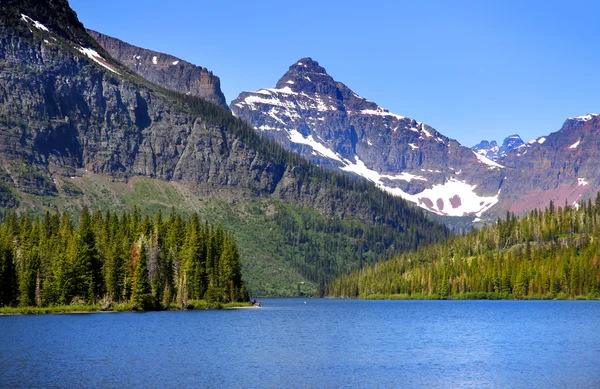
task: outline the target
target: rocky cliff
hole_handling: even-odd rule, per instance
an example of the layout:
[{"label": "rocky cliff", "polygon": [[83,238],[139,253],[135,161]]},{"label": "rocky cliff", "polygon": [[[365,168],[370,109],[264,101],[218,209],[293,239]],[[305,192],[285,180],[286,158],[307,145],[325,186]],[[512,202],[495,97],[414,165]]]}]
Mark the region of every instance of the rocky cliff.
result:
[{"label": "rocky cliff", "polygon": [[149,81],[170,90],[203,98],[226,109],[229,109],[224,96],[220,88],[220,79],[207,69],[193,64],[168,54],[161,53],[138,47],[92,30],[86,31],[116,60]]}]

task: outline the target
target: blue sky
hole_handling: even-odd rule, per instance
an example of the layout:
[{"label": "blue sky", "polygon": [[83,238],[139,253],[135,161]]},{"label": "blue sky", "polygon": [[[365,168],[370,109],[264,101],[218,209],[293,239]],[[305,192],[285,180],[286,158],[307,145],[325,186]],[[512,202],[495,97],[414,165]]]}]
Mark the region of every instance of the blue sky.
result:
[{"label": "blue sky", "polygon": [[360,95],[396,113],[428,124],[469,147],[482,139],[502,139],[517,132],[525,141],[559,130],[566,117],[600,112],[600,49],[599,2],[589,1],[461,0],[383,1],[329,1],[325,0],[281,1],[234,1],[70,0],[70,4],[86,26],[136,45],[177,56],[190,62],[206,67],[220,77],[223,91],[229,102],[242,91],[272,87],[295,61],[303,57],[311,57],[327,69],[328,73]]}]

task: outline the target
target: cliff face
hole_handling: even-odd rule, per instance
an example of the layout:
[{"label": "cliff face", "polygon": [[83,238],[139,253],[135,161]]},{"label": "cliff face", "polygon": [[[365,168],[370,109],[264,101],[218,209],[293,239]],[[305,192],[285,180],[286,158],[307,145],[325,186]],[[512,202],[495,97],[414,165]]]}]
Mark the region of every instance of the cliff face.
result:
[{"label": "cliff face", "polygon": [[190,63],[173,56],[138,47],[92,30],[86,31],[116,60],[147,80],[168,89],[181,93],[200,97],[229,110],[224,96],[220,88],[220,79],[207,69]]},{"label": "cliff face", "polygon": [[127,70],[88,42],[78,45],[49,30],[36,27],[37,20],[28,16],[18,20],[17,29],[5,24],[0,27],[2,74],[0,85],[3,91],[0,103],[0,115],[4,122],[0,127],[0,154],[6,182],[13,182],[19,190],[44,195],[56,193],[53,175],[73,175],[78,168],[120,179],[133,175],[141,175],[167,180],[179,180],[194,184],[239,186],[251,190],[273,192],[285,170],[284,164],[267,161],[231,133],[186,109],[180,109],[151,88],[137,85]]}]

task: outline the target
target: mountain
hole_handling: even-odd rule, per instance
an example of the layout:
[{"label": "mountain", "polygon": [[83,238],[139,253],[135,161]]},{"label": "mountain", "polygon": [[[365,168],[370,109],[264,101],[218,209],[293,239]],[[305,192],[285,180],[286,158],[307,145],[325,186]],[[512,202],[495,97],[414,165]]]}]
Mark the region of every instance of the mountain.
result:
[{"label": "mountain", "polygon": [[557,205],[562,206],[566,203],[572,205],[580,200],[594,197],[600,188],[600,158],[597,153],[600,148],[600,117],[596,114],[568,118],[560,130],[528,142],[508,152],[499,162],[507,167],[503,190],[506,194],[499,204],[504,208],[518,214],[532,209],[546,207],[551,200]]},{"label": "mountain", "polygon": [[436,214],[452,216],[480,215],[497,203],[502,166],[445,136],[426,124],[392,113],[373,102],[359,96],[342,83],[333,79],[318,63],[310,58],[304,58],[292,64],[274,88],[262,89],[256,92],[242,92],[230,105],[233,114],[249,123],[263,135],[275,140],[289,150],[295,151],[320,166],[361,176],[374,183],[383,190],[412,202]]},{"label": "mountain", "polygon": [[249,123],[264,136],[328,169],[361,176],[387,192],[410,201],[442,218],[444,222],[458,226],[450,217],[470,216],[463,228],[473,221],[491,221],[509,211],[521,214],[535,208],[544,208],[552,200],[557,205],[593,197],[600,188],[600,162],[596,156],[600,140],[597,115],[592,114],[568,119],[560,131],[526,143],[517,135],[508,136],[499,147],[496,141],[483,141],[472,149],[463,146],[423,123],[391,112],[357,95],[341,82],[335,80],[312,58],[303,58],[293,64],[273,88],[241,93],[230,105],[233,114]]},{"label": "mountain", "polygon": [[171,55],[157,52],[138,47],[92,30],[86,30],[110,56],[147,80],[168,89],[181,93],[200,97],[220,106],[228,110],[225,98],[220,88],[220,79],[205,68],[197,66]]},{"label": "mountain", "polygon": [[87,32],[65,0],[5,0],[0,3],[0,91],[0,200],[4,206],[38,213],[54,209],[79,211],[85,204],[93,209],[130,210],[135,204],[144,212],[167,211],[172,205],[186,212],[197,212],[212,223],[220,223],[234,234],[242,255],[243,274],[250,290],[257,295],[293,295],[299,292],[317,293],[335,275],[405,250],[447,237],[448,231],[402,200],[381,192],[373,185],[321,169],[276,144],[257,135],[253,129],[224,109],[196,96],[178,93],[150,82],[115,59]]},{"label": "mountain", "polygon": [[520,137],[521,136],[515,134],[508,137],[504,139],[502,146],[499,147],[496,141],[494,140],[490,142],[486,140],[481,141],[481,142],[472,148],[476,153],[494,161],[497,161],[502,158],[506,156],[507,152],[517,148],[525,143]]},{"label": "mountain", "polygon": [[493,141],[482,140],[481,142],[471,148],[476,152],[476,153],[485,157],[491,160],[498,160],[498,154],[499,148],[497,143],[494,139]]}]

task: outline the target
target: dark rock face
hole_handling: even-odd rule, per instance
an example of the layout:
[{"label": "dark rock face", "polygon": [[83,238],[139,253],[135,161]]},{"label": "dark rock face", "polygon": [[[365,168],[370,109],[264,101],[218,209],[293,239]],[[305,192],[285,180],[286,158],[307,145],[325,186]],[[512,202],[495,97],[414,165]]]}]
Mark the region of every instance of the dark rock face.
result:
[{"label": "dark rock face", "polygon": [[226,109],[229,109],[224,96],[220,88],[220,79],[205,68],[197,66],[173,56],[141,48],[92,30],[87,30],[90,35],[116,60],[149,81],[170,90],[203,98]]},{"label": "dark rock face", "polygon": [[471,150],[448,138],[426,124],[392,113],[376,104],[357,95],[341,82],[335,81],[316,61],[304,57],[292,65],[273,89],[262,89],[256,92],[243,92],[230,104],[233,113],[256,128],[260,133],[299,153],[319,165],[357,174],[370,180],[389,192],[414,202],[427,209],[442,215],[462,216],[468,214],[479,214],[495,203],[499,188],[500,166],[477,155]]},{"label": "dark rock face", "polygon": [[[284,164],[264,158],[235,136],[184,109],[178,109],[159,93],[135,84],[127,74],[127,69],[114,62],[91,38],[86,42],[75,43],[54,32],[32,16],[21,19],[14,9],[3,8],[1,16],[0,35],[1,87],[3,91],[0,102],[0,175],[8,177],[5,181],[21,191],[41,196],[51,196],[57,192],[54,175],[72,176],[79,169],[123,179],[135,174],[167,180],[179,180],[196,185],[241,187],[252,192],[273,193],[287,170]],[[94,52],[91,56],[81,52],[81,47]]]}]

